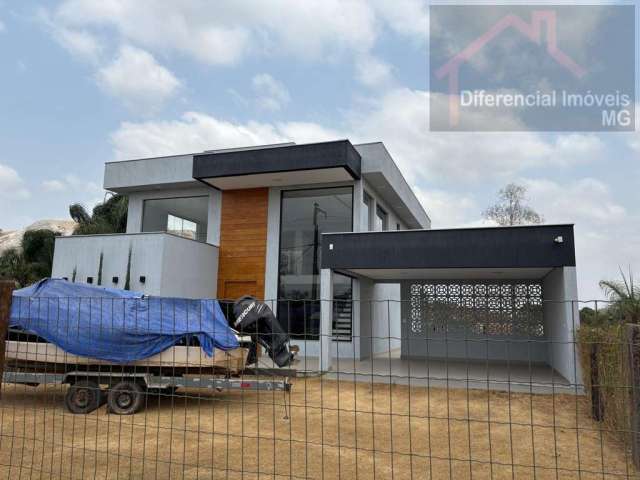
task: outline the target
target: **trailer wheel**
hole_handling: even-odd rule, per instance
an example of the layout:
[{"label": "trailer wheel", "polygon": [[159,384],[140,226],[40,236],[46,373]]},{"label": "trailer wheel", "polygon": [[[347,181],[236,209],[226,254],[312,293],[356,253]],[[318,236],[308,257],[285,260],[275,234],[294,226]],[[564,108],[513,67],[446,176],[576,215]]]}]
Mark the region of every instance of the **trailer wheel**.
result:
[{"label": "trailer wheel", "polygon": [[65,406],[71,413],[78,414],[87,414],[98,408],[102,403],[103,397],[103,393],[98,383],[93,381],[77,381],[69,387],[65,396]]},{"label": "trailer wheel", "polygon": [[122,381],[109,390],[107,403],[110,411],[116,414],[123,415],[128,415],[136,413],[142,408],[144,401],[144,389],[142,385],[134,381]]}]

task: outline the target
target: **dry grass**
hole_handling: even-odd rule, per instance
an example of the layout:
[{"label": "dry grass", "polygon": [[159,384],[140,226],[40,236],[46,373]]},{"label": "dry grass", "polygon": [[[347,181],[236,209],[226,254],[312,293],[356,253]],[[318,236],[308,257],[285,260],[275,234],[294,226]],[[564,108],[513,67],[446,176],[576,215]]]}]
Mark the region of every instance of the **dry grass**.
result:
[{"label": "dry grass", "polygon": [[70,415],[62,406],[64,388],[5,385],[1,402],[0,475],[4,478],[158,478],[274,478],[417,479],[552,478],[570,479],[637,478],[624,447],[589,418],[586,400],[580,396],[512,394],[496,392],[415,388],[404,386],[331,381],[316,379],[298,379],[292,387],[290,420],[284,419],[284,393],[229,392],[199,395],[195,390],[172,398],[150,399],[147,408],[135,416],[108,415],[104,407],[88,415]]}]

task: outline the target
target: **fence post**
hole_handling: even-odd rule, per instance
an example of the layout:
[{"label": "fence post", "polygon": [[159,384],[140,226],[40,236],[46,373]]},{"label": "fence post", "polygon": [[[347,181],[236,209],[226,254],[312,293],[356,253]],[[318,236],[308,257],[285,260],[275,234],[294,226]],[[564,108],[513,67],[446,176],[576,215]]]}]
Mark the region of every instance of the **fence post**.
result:
[{"label": "fence post", "polygon": [[598,361],[598,344],[594,342],[591,344],[590,359],[590,374],[591,394],[592,416],[595,421],[602,421],[604,417],[604,406],[601,394]]},{"label": "fence post", "polygon": [[636,468],[640,468],[640,412],[637,411],[640,406],[640,326],[633,324],[627,324],[627,355],[629,362],[629,377],[631,389],[630,396],[630,413],[631,427],[630,425],[631,437],[632,459]]},{"label": "fence post", "polygon": [[15,281],[0,281],[0,393],[1,391],[1,382],[4,371],[5,357],[5,343],[8,327],[12,298],[12,294],[16,287]]}]

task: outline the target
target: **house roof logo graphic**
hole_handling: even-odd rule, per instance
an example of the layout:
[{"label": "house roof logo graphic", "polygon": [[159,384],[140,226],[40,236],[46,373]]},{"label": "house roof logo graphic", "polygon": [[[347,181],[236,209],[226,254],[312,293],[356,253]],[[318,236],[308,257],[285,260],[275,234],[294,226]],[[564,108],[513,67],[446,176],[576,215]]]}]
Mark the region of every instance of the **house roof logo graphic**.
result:
[{"label": "house roof logo graphic", "polygon": [[526,38],[538,45],[542,45],[543,39],[543,25],[546,26],[545,36],[547,53],[558,63],[577,78],[581,78],[586,74],[586,70],[560,49],[557,44],[557,21],[556,12],[552,10],[536,10],[532,12],[530,24],[526,23],[520,16],[512,14],[505,15],[484,33],[474,40],[436,71],[436,78],[441,79],[448,76],[449,104],[449,121],[451,126],[458,126],[460,113],[459,84],[460,66],[468,61],[494,39],[507,29],[513,28],[521,33]]}]

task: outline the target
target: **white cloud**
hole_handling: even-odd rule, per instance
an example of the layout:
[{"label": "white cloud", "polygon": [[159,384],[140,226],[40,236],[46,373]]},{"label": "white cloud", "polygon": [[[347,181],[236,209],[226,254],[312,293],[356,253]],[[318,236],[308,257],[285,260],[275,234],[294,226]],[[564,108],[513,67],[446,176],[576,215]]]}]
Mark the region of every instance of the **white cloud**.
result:
[{"label": "white cloud", "polygon": [[163,103],[175,94],[180,85],[180,81],[166,68],[158,63],[152,55],[144,50],[128,45],[123,45],[120,50],[118,55],[113,62],[100,69],[96,75],[97,83],[104,91],[120,100],[131,110],[143,113],[152,113],[160,109]]},{"label": "white cloud", "polygon": [[60,192],[65,190],[65,185],[62,181],[54,179],[50,180],[46,180],[42,182],[42,186],[45,191],[50,192]]},{"label": "white cloud", "polygon": [[95,35],[83,28],[69,28],[63,24],[57,23],[52,19],[50,14],[47,10],[40,8],[37,13],[37,18],[51,34],[55,41],[74,56],[92,63],[97,63],[103,53],[104,47]]},{"label": "white cloud", "polygon": [[478,217],[480,209],[473,197],[464,193],[417,186],[413,186],[413,190],[431,219],[431,228],[437,228],[458,227],[467,226],[471,218]]},{"label": "white cloud", "polygon": [[11,200],[12,199],[26,199],[32,195],[25,185],[23,180],[16,170],[6,165],[0,164],[0,197]]},{"label": "white cloud", "polygon": [[341,131],[310,122],[286,122],[278,123],[277,128],[281,135],[289,141],[294,141],[300,143],[316,142],[348,138],[344,131]]},{"label": "white cloud", "polygon": [[187,112],[178,120],[173,121],[123,122],[118,130],[112,134],[111,138],[114,146],[116,159],[136,158],[196,152],[208,149],[239,147],[259,144],[276,143],[287,141],[277,130],[276,126],[255,122],[249,122],[245,124],[238,124],[222,120],[197,112]]},{"label": "white cloud", "polygon": [[[535,132],[487,133],[430,132],[428,113],[429,92],[398,88],[366,104],[364,108],[353,114],[350,121],[357,138],[364,141],[381,140],[388,146],[406,175],[428,181],[445,182],[455,177],[457,183],[472,183],[483,179],[508,178],[530,169],[549,167],[564,167],[593,161],[603,150],[602,140],[596,136],[579,134],[544,136]],[[510,122],[518,119],[498,119],[482,114],[474,121],[481,122]]]},{"label": "white cloud", "polygon": [[521,182],[527,187],[529,197],[536,207],[545,217],[546,222],[550,223],[561,222],[577,222],[596,225],[605,226],[623,221],[627,218],[627,213],[624,207],[614,201],[608,186],[601,181],[593,178],[585,178],[562,184],[546,179],[525,179]]},{"label": "white cloud", "polygon": [[592,178],[582,178],[564,183],[545,179],[521,179],[520,182],[527,186],[531,204],[545,216],[546,223],[561,223],[566,222],[575,224],[575,239],[580,298],[586,300],[604,298],[598,286],[598,282],[603,279],[614,279],[619,277],[619,266],[626,270],[628,265],[635,266],[637,271],[640,261],[640,218],[635,211],[629,211],[615,199],[610,187],[600,180]]},{"label": "white cloud", "polygon": [[101,186],[95,182],[82,179],[74,174],[68,174],[59,179],[50,179],[42,182],[42,187],[45,192],[57,192],[84,193],[94,195],[104,192]]},{"label": "white cloud", "polygon": [[429,30],[429,20],[428,3],[424,0],[395,0],[391,2],[387,0],[374,0],[373,3],[379,17],[393,30],[397,33],[406,36],[410,36],[417,39],[426,40]]},{"label": "white cloud", "polygon": [[97,62],[103,50],[102,45],[94,35],[82,30],[74,30],[65,28],[55,29],[54,36],[59,43],[72,54],[84,59],[94,62]]},{"label": "white cloud", "polygon": [[0,20],[0,33],[2,33],[6,31],[6,27],[4,23]]},{"label": "white cloud", "polygon": [[300,2],[296,0],[275,0],[268,2],[218,2],[214,8],[207,2],[196,0],[169,1],[141,0],[134,1],[116,0],[97,2],[90,0],[66,0],[56,9],[54,15],[58,22],[71,27],[111,28],[128,41],[156,50],[175,51],[211,65],[228,65],[236,63],[251,52],[274,54],[287,53],[306,59],[329,59],[344,51],[365,51],[373,45],[376,35],[376,12],[363,0],[342,1],[328,0],[313,2]]},{"label": "white cloud", "polygon": [[323,0],[302,2],[298,0],[242,1],[217,2],[214,9],[209,2],[198,0],[135,0],[112,0],[97,2],[93,0],[65,0],[50,14],[56,23],[66,28],[115,31],[120,38],[153,51],[176,52],[210,65],[234,65],[250,54],[291,55],[304,60],[332,60],[346,53],[362,54],[371,51],[383,25],[403,36],[425,41],[428,31],[428,9],[425,0],[374,0]]},{"label": "white cloud", "polygon": [[376,87],[388,85],[392,82],[393,78],[392,67],[387,63],[377,58],[370,55],[362,55],[356,61],[356,78],[363,84],[369,87]]},{"label": "white cloud", "polygon": [[285,105],[290,102],[290,95],[286,87],[280,82],[267,73],[262,73],[253,77],[252,82],[252,86],[257,96],[257,103],[260,108],[276,111],[281,109]]},{"label": "white cloud", "polygon": [[228,148],[296,141],[302,143],[348,137],[345,133],[310,122],[285,122],[274,124],[251,121],[246,123],[235,123],[197,112],[186,112],[179,120],[167,121],[123,122],[111,136],[115,157],[118,160],[188,153],[219,148]]}]

